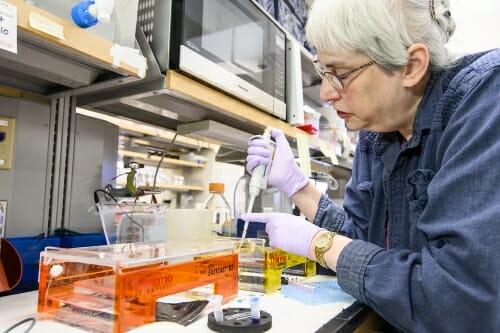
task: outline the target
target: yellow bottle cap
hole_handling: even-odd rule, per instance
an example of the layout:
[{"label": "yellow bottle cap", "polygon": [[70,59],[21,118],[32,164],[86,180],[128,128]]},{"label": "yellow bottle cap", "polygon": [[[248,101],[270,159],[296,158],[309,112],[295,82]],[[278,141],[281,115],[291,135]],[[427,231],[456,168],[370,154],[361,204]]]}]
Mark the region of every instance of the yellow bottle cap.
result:
[{"label": "yellow bottle cap", "polygon": [[224,191],[224,184],[222,183],[209,183],[209,191],[212,192],[219,192],[223,193]]}]

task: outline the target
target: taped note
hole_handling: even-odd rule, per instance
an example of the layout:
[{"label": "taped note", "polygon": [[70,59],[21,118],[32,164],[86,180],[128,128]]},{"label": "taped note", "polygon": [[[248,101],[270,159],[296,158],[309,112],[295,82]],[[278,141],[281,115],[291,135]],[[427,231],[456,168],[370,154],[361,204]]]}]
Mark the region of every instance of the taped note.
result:
[{"label": "taped note", "polygon": [[29,16],[29,23],[31,27],[44,33],[50,35],[59,39],[65,40],[64,33],[64,27],[60,24],[57,23],[46,17],[35,12],[31,12]]},{"label": "taped note", "polygon": [[17,7],[0,0],[0,49],[17,54]]}]

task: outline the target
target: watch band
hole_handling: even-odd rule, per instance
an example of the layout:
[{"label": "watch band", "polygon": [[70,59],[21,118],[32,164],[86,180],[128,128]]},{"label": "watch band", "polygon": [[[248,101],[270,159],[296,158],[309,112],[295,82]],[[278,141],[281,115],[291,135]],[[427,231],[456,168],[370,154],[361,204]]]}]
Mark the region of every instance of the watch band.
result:
[{"label": "watch band", "polygon": [[320,247],[318,246],[315,247],[315,252],[316,262],[322,266],[323,267],[328,268],[328,266],[324,258],[324,253],[328,251],[332,246],[333,244],[333,240],[336,234],[335,232],[328,232],[324,237],[328,237],[328,239],[326,245]]}]

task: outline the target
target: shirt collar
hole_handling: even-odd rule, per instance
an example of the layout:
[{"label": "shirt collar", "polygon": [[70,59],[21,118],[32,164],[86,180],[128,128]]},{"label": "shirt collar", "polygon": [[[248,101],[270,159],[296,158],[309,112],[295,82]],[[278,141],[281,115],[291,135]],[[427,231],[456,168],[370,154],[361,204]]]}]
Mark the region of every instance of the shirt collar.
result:
[{"label": "shirt collar", "polygon": [[442,94],[442,90],[437,88],[439,85],[439,75],[436,73],[432,73],[424,95],[418,107],[413,124],[412,135],[405,148],[408,149],[418,146],[421,140],[421,136],[432,128],[437,104]]}]

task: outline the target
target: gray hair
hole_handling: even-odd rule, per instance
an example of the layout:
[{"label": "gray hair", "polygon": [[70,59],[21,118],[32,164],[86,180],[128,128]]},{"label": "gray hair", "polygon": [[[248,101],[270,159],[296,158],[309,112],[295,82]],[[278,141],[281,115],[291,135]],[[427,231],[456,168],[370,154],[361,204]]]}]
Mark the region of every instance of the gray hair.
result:
[{"label": "gray hair", "polygon": [[389,72],[408,63],[408,55],[407,50],[413,43],[422,43],[426,45],[430,54],[430,70],[439,70],[450,66],[454,60],[445,46],[455,29],[455,23],[450,13],[448,0],[314,0],[306,28],[307,38],[317,50],[334,51],[341,54],[355,51],[366,55]]}]

